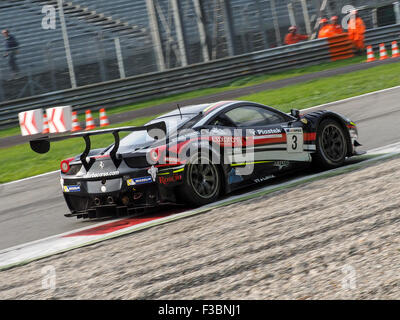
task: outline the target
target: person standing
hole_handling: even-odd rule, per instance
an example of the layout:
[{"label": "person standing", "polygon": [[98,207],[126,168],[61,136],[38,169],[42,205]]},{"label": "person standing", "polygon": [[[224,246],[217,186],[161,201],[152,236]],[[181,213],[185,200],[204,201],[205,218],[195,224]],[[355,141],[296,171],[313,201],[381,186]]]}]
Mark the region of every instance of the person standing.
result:
[{"label": "person standing", "polygon": [[18,78],[19,68],[17,64],[17,59],[16,57],[18,53],[19,44],[14,36],[10,34],[8,30],[6,29],[2,31],[2,33],[6,42],[6,51],[4,55],[4,57],[8,57],[9,59],[9,65],[11,70],[13,74],[14,79]]},{"label": "person standing", "polygon": [[285,40],[285,44],[288,45],[295,44],[301,41],[307,40],[309,36],[305,35],[297,34],[297,27],[295,26],[291,26],[289,29],[289,33],[286,35]]},{"label": "person standing", "polygon": [[357,10],[356,10],[352,12],[352,14],[349,23],[348,31],[350,40],[352,41],[354,46],[357,51],[362,52],[365,47],[364,41],[365,37],[366,26],[365,25]]},{"label": "person standing", "polygon": [[332,28],[333,31],[335,35],[340,35],[344,33],[344,32],[341,26],[338,22],[339,19],[338,16],[332,16],[330,20]]},{"label": "person standing", "polygon": [[332,36],[335,35],[333,28],[333,27],[328,21],[326,18],[324,18],[320,20],[320,29],[318,33],[318,37],[319,39],[323,38],[327,38]]}]

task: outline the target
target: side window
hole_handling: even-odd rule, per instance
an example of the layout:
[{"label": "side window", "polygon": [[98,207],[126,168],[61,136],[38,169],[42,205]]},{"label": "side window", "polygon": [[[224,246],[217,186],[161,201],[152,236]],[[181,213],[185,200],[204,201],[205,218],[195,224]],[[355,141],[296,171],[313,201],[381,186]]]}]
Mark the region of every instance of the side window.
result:
[{"label": "side window", "polygon": [[250,127],[265,126],[285,122],[285,119],[280,115],[272,111],[259,107],[247,106],[249,107],[241,107],[228,111],[225,115],[235,123],[237,127]]}]

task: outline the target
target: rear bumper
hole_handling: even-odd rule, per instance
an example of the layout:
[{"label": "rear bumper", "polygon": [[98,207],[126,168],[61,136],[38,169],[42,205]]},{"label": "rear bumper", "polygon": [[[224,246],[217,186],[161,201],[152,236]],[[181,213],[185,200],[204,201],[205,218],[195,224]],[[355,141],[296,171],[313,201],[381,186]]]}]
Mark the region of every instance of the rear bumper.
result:
[{"label": "rear bumper", "polygon": [[144,187],[136,187],[136,188],[124,186],[119,190],[111,192],[95,193],[89,193],[84,191],[76,192],[64,192],[64,198],[71,213],[64,216],[70,217],[75,216],[79,218],[97,218],[113,216],[121,216],[147,208],[159,205],[160,199],[158,189],[155,182]]}]

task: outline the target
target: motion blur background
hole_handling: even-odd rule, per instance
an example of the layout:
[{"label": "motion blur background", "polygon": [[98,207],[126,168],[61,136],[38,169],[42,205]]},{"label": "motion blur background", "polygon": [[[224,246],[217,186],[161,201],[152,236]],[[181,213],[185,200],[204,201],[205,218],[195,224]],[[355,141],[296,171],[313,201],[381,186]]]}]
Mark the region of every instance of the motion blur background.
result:
[{"label": "motion blur background", "polygon": [[[63,8],[73,68],[68,68],[68,56],[59,15],[58,1],[22,0],[2,0],[0,4],[1,29],[8,29],[17,39],[20,44],[18,62],[21,72],[19,79],[9,79],[7,59],[0,59],[0,102],[118,79],[185,66],[281,46],[288,27],[295,24],[301,33],[309,34],[312,38],[317,30],[320,17],[338,15],[341,19],[345,18],[350,6],[360,9],[360,14],[369,29],[400,23],[399,3],[392,0],[336,0],[188,0],[63,0]],[[46,4],[56,8],[55,29],[44,29],[41,22],[47,15],[41,10]],[[72,81],[72,71],[76,80]],[[2,41],[1,51],[5,49]]]}]

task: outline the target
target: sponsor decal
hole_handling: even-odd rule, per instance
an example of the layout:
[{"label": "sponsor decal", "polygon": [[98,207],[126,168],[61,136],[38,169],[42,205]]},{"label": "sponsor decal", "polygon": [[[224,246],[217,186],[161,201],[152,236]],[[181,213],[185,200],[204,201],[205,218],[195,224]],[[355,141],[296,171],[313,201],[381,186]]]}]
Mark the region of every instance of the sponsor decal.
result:
[{"label": "sponsor decal", "polygon": [[151,175],[152,181],[155,181],[157,176],[158,170],[158,168],[154,167],[154,164],[147,172]]},{"label": "sponsor decal", "polygon": [[272,129],[264,129],[254,130],[256,135],[264,135],[277,134],[281,134],[282,132],[280,128],[274,128]]},{"label": "sponsor decal", "polygon": [[164,177],[160,176],[159,179],[159,183],[165,185],[176,182],[180,181],[184,180],[183,179],[182,175],[175,174],[173,175],[168,177]]},{"label": "sponsor decal", "polygon": [[286,133],[303,133],[303,129],[301,128],[285,128]]},{"label": "sponsor decal", "polygon": [[151,176],[147,176],[149,177],[145,177],[135,178],[127,180],[127,184],[128,186],[132,186],[144,184],[151,183],[153,182],[153,180]]},{"label": "sponsor decal", "polygon": [[64,186],[64,192],[80,192],[81,190],[79,185],[70,185],[68,186]]},{"label": "sponsor decal", "polygon": [[212,141],[216,143],[233,144],[241,144],[242,140],[241,137],[225,136],[213,136],[212,139]]},{"label": "sponsor decal", "polygon": [[306,118],[302,118],[301,121],[302,123],[307,125],[308,124],[308,120]]},{"label": "sponsor decal", "polygon": [[263,178],[258,178],[254,180],[255,183],[259,183],[275,178],[275,176],[273,175],[268,175],[270,176],[261,177]]},{"label": "sponsor decal", "polygon": [[165,157],[164,159],[166,164],[167,163],[174,163],[172,164],[180,163],[180,159],[176,157]]},{"label": "sponsor decal", "polygon": [[98,178],[103,177],[116,176],[120,174],[120,172],[118,171],[112,171],[114,172],[97,173],[89,173],[87,174],[87,178]]},{"label": "sponsor decal", "polygon": [[288,167],[290,163],[288,162],[290,161],[275,161],[273,165],[274,167],[278,167],[280,171],[281,170],[284,168]]},{"label": "sponsor decal", "polygon": [[103,161],[100,161],[99,166],[102,170],[105,166]]}]

